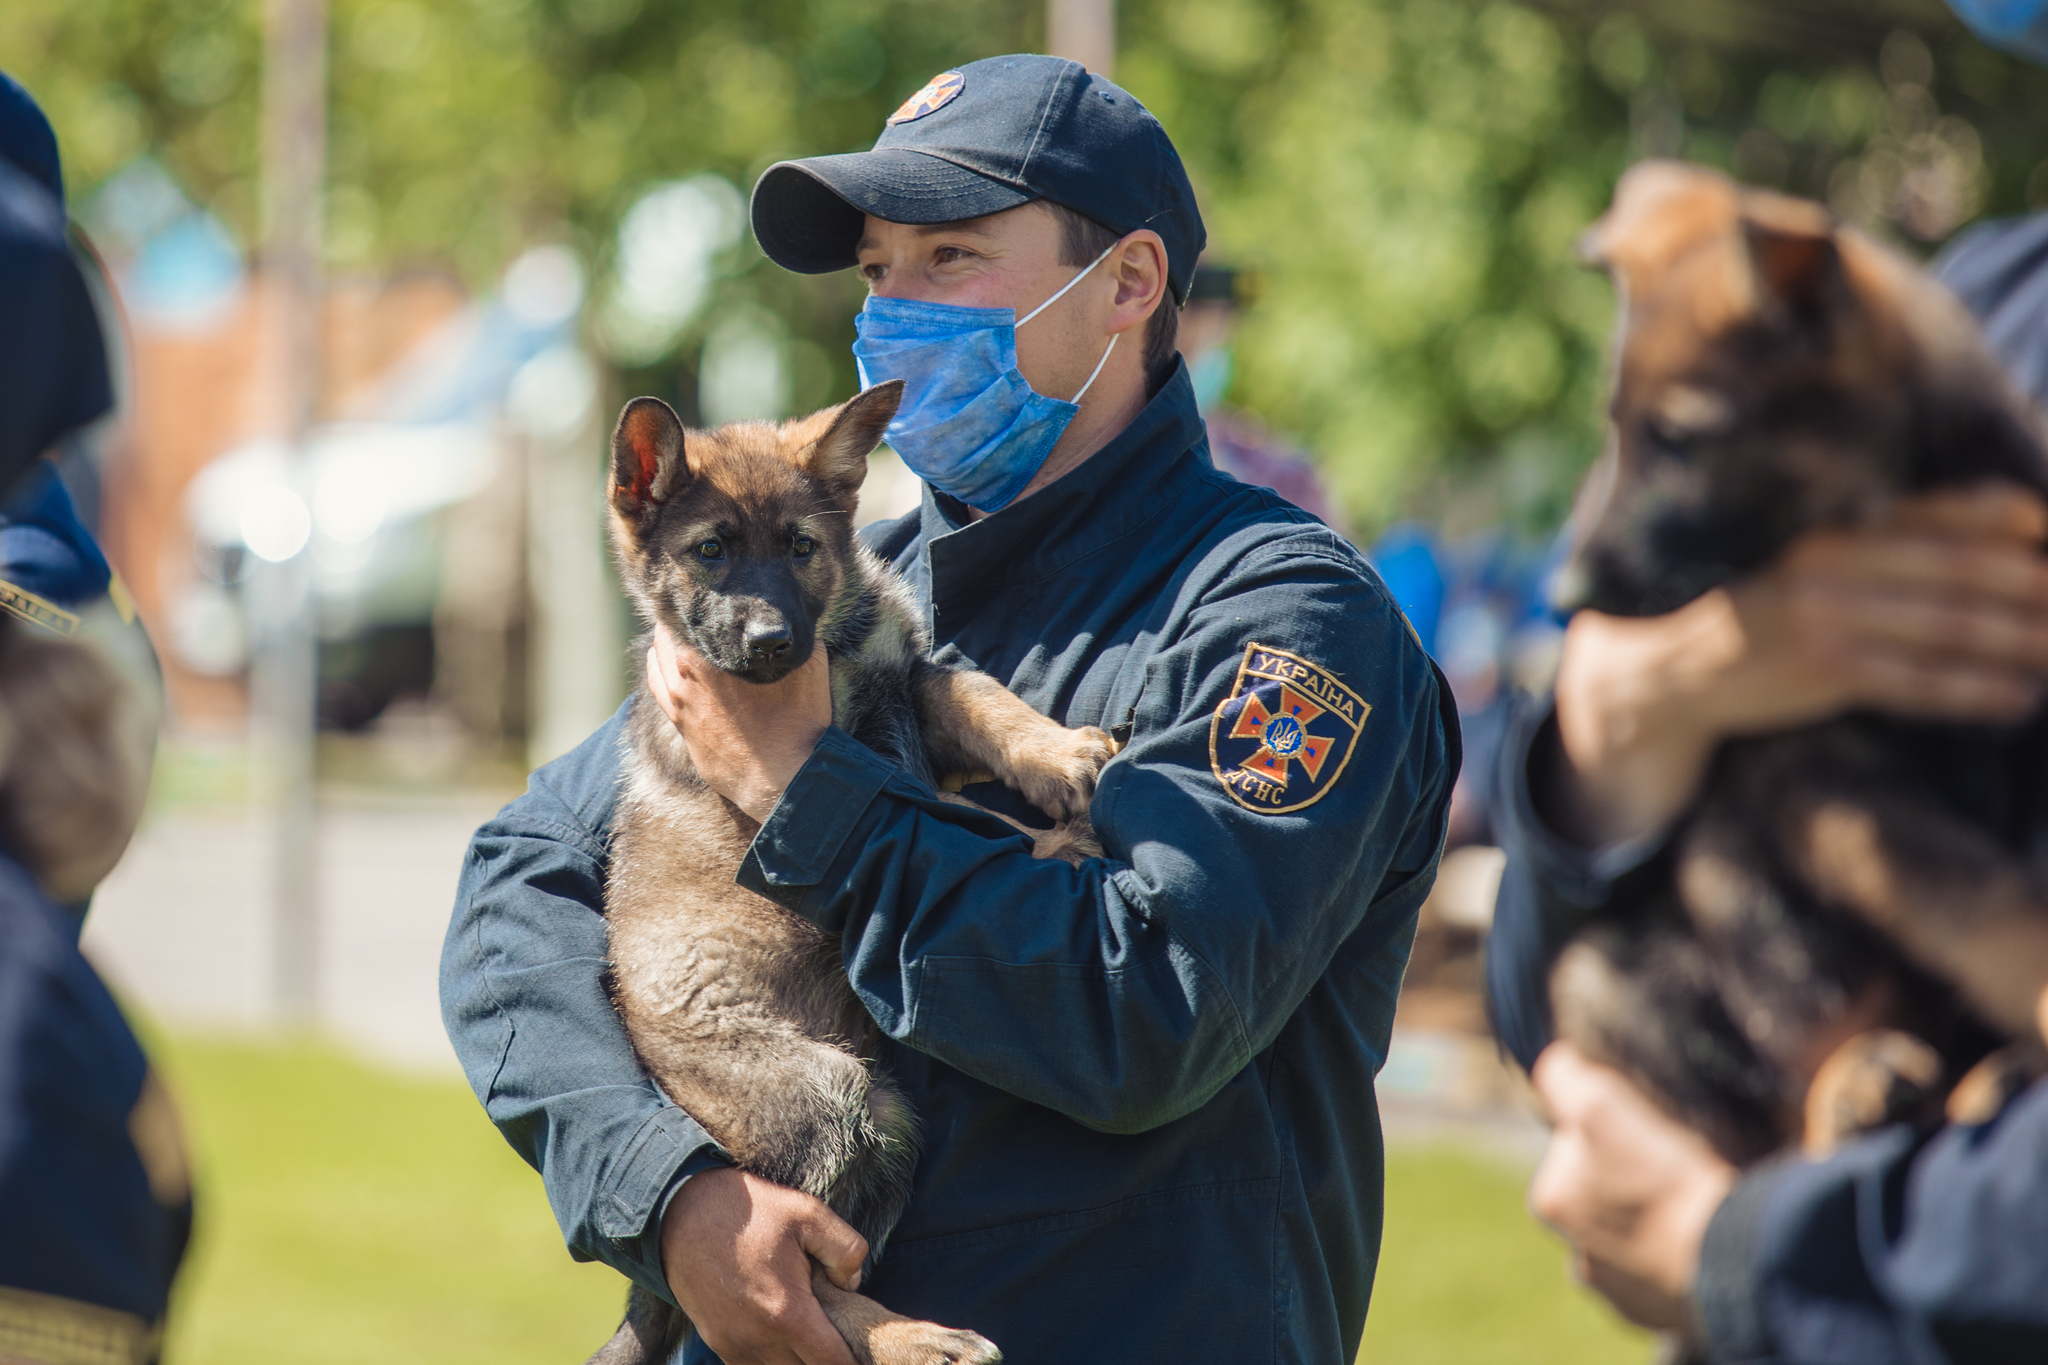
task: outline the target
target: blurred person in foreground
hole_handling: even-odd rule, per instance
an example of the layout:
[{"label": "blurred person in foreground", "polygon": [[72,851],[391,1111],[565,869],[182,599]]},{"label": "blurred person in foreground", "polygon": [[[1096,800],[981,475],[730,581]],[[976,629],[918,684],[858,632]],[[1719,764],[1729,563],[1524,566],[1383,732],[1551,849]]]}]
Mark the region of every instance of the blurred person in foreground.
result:
[{"label": "blurred person in foreground", "polygon": [[105,651],[76,637],[112,577],[41,457],[60,437],[99,417],[113,405],[102,335],[83,273],[67,238],[55,139],[39,110],[18,84],[0,74],[0,1359],[25,1365],[140,1365],[157,1359],[172,1280],[190,1231],[190,1182],[176,1112],[109,992],[77,949],[80,913],[93,887],[119,858],[139,817],[149,767],[133,680]]},{"label": "blurred person in foreground", "polygon": [[[1532,1208],[1574,1244],[1580,1275],[1634,1321],[1672,1333],[1678,1348],[1717,1362],[1957,1365],[2048,1360],[2048,1080],[2020,1092],[1989,1122],[1923,1131],[1899,1125],[1815,1161],[1788,1156],[1739,1172],[1612,1070],[1551,1039],[1546,982],[1550,961],[1575,928],[1657,858],[1721,740],[1869,707],[1907,716],[1997,722],[2031,713],[2048,687],[2048,508],[2030,494],[1999,487],[1908,500],[1886,528],[1808,532],[1771,567],[1663,617],[1628,620],[1582,611],[1569,623],[1551,705],[1531,710],[1504,751],[1510,858],[1488,953],[1490,1002],[1503,1043],[1528,1070],[1555,1128],[1530,1193]],[[1981,225],[1950,245],[1935,270],[1975,314],[2002,364],[2040,402],[2048,406],[2048,214]],[[1986,38],[2048,64],[2048,2],[2033,0],[1993,7],[1957,0],[1954,8]],[[2048,1031],[2048,981],[2043,982],[2041,1027]]]},{"label": "blurred person in foreground", "polygon": [[[1342,1365],[1357,1351],[1378,1251],[1384,1169],[1374,1086],[1418,909],[1434,876],[1459,749],[1447,689],[1360,553],[1305,511],[1216,471],[1174,329],[1204,237],[1190,185],[1163,128],[1127,93],[1069,60],[1013,55],[942,72],[895,113],[872,151],[778,164],[755,187],[752,226],[771,259],[808,274],[857,267],[869,288],[855,352],[867,382],[907,381],[889,443],[927,485],[921,509],[862,534],[903,576],[930,622],[935,658],[981,667],[1064,724],[1100,724],[1127,745],[1102,773],[1091,815],[1107,856],[1075,867],[1032,859],[1028,841],[900,773],[830,725],[829,666],[821,650],[780,684],[751,686],[658,639],[647,685],[681,730],[698,775],[761,826],[738,879],[829,934],[926,1135],[909,1209],[879,1262],[823,1203],[729,1168],[700,1127],[647,1081],[604,994],[603,884],[620,760],[618,719],[549,768],[473,841],[443,961],[443,1015],[477,1092],[509,1141],[540,1170],[573,1254],[602,1259],[685,1310],[698,1328],[681,1359],[847,1365],[851,1357],[809,1291],[810,1258],[895,1311],[975,1329],[1022,1361],[1288,1359]],[[976,783],[966,793],[1029,824],[1044,819],[1002,787]]]}]

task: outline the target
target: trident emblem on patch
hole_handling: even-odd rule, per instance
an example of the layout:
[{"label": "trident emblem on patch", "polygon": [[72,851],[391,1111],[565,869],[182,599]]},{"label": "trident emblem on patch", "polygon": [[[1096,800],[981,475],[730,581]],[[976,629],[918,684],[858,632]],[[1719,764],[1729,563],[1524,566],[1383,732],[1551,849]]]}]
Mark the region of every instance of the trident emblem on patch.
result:
[{"label": "trident emblem on patch", "polygon": [[1248,646],[1231,691],[1212,717],[1210,752],[1214,772],[1235,801],[1249,810],[1274,814],[1300,810],[1325,796],[1346,765],[1371,707],[1326,670],[1291,653],[1254,643]]}]

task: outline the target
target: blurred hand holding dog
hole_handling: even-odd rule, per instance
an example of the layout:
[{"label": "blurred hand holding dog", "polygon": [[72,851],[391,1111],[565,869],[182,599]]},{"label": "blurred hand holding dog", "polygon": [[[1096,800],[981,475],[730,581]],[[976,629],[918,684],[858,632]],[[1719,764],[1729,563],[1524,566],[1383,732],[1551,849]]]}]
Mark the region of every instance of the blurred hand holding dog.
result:
[{"label": "blurred hand holding dog", "polygon": [[1810,531],[1761,572],[1662,616],[1634,619],[1581,610],[1569,625],[1556,682],[1557,729],[1565,762],[1549,766],[1548,804],[1560,831],[1591,847],[1641,836],[1669,822],[1691,801],[1714,748],[1725,738],[1779,729],[1865,706],[1915,717],[1995,722],[2021,718],[2039,704],[2048,672],[2048,562],[2039,553],[2048,529],[2048,507],[2027,490],[2000,485],[1903,499],[1882,525]]},{"label": "blurred hand holding dog", "polygon": [[656,627],[647,656],[648,685],[659,706],[684,739],[697,773],[709,786],[758,823],[763,823],[833,721],[827,654],[819,648],[807,662],[776,683],[760,684],[742,680],[713,666],[687,645],[678,645],[665,629]]},{"label": "blurred hand holding dog", "polygon": [[1555,1131],[1528,1193],[1532,1211],[1573,1245],[1578,1278],[1605,1295],[1631,1321],[1652,1329],[1683,1330],[1688,1326],[1688,1305],[1706,1227],[1738,1175],[1701,1136],[1670,1119],[1618,1071],[1589,1060],[1568,1043],[1553,1043],[1539,1057],[1530,1077]]}]

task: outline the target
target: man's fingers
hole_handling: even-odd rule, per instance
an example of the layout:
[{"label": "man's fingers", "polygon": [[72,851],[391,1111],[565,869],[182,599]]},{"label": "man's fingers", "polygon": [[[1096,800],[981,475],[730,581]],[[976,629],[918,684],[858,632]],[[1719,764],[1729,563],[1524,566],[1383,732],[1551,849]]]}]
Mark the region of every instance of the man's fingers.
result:
[{"label": "man's fingers", "polygon": [[2042,699],[2042,684],[2036,677],[2016,670],[1885,650],[1861,652],[1852,665],[1852,692],[1861,704],[1929,718],[1987,722],[2018,720],[2030,712]]},{"label": "man's fingers", "polygon": [[2010,670],[2048,671],[2048,610],[2024,610],[2000,600],[1948,598],[1905,592],[1831,594],[1824,608],[1859,641],[1964,662],[1973,660]]},{"label": "man's fingers", "polygon": [[1986,598],[2002,600],[2048,616],[2048,561],[2034,547],[2011,541],[1968,540],[1936,535],[1818,532],[1801,539],[1788,554],[1784,564],[1795,582],[1841,591],[1906,589],[1962,598]]},{"label": "man's fingers", "polygon": [[862,1266],[868,1253],[868,1244],[862,1236],[819,1202],[811,1216],[797,1225],[798,1240],[804,1251],[823,1268],[833,1283],[850,1291],[859,1289]]},{"label": "man's fingers", "polygon": [[2005,538],[2038,545],[2048,534],[2048,507],[2034,492],[2009,483],[1987,483],[1965,488],[1943,490],[1899,501],[1886,523],[1893,528],[1964,538]]}]

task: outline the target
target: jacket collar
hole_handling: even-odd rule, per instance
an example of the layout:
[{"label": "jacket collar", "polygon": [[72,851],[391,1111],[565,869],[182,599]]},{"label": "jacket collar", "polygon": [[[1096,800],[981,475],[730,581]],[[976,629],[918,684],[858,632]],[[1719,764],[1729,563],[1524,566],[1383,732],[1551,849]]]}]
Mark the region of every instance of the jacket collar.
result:
[{"label": "jacket collar", "polygon": [[965,504],[925,485],[919,536],[924,541],[933,602],[940,610],[971,607],[993,588],[1038,580],[1128,534],[1165,512],[1183,483],[1209,467],[1205,428],[1197,408],[1185,361],[1177,361],[1170,379],[1121,433],[1075,469],[1039,491],[975,522]]}]

